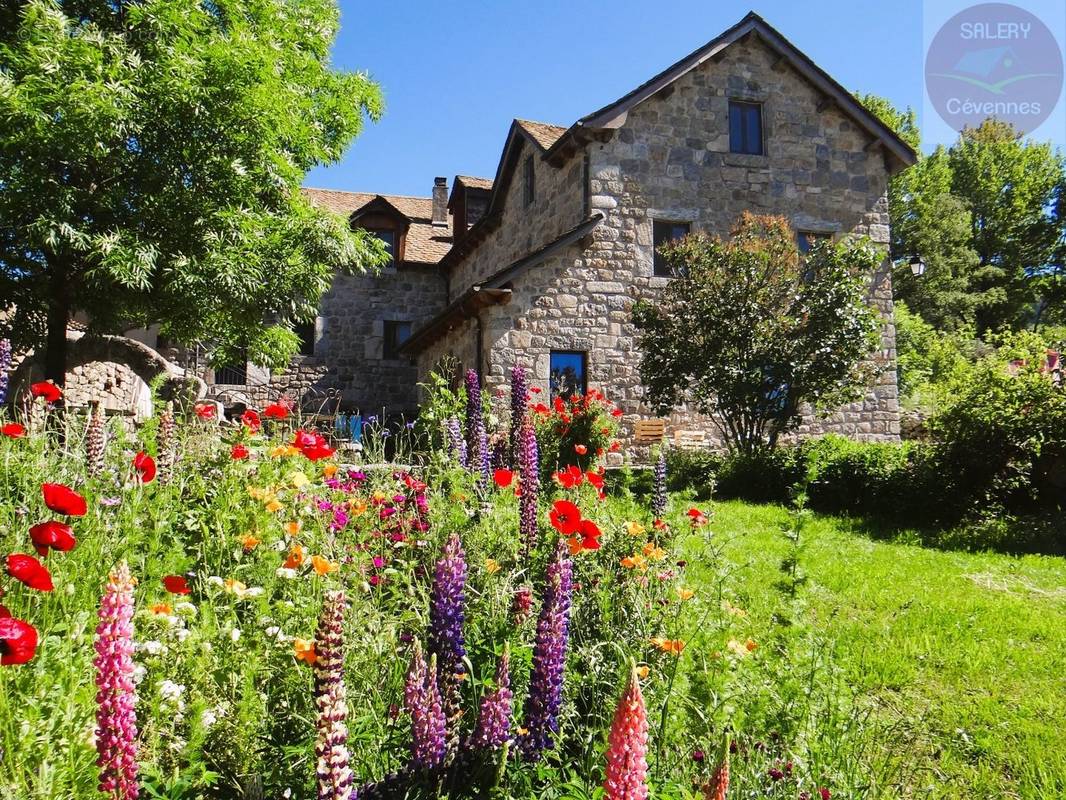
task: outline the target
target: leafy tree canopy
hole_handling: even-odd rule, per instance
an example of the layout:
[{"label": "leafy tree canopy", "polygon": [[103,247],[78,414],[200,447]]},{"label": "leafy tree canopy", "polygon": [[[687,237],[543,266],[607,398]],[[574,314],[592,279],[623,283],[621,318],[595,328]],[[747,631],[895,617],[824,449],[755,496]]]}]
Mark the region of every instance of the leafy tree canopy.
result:
[{"label": "leafy tree canopy", "polygon": [[179,341],[210,340],[223,361],[245,347],[251,359],[270,366],[285,362],[297,344],[290,323],[310,318],[335,269],[361,269],[384,257],[379,246],[338,219],[313,208],[299,190],[309,168],[337,160],[367,118],[376,119],[383,109],[379,88],[365,75],[333,70],[328,55],[340,18],[332,0],[211,0],[143,0],[132,2],[30,0],[0,4],[0,297],[16,311],[0,323],[0,336],[11,336],[20,347],[46,345],[47,373],[57,381],[63,380],[66,321],[76,310],[88,313],[93,328],[107,332],[159,321],[164,336]]},{"label": "leafy tree canopy", "polygon": [[879,316],[867,301],[868,278],[885,257],[866,241],[817,242],[806,257],[799,257],[794,233],[784,218],[743,215],[728,242],[698,234],[664,245],[661,250],[675,276],[656,303],[642,302],[635,307],[634,318],[641,335],[641,375],[650,402],[660,413],[684,403],[713,418],[730,448],[748,453],[776,442],[780,434],[799,424],[801,403],[828,410],[856,397],[875,371],[867,356],[878,346]]}]

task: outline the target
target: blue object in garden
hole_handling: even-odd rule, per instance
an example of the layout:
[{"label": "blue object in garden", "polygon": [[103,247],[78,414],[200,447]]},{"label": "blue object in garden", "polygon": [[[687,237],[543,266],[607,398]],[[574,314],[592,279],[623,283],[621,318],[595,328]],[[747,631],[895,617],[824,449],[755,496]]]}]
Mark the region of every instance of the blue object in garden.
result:
[{"label": "blue object in garden", "polygon": [[362,438],[363,424],[363,419],[361,415],[354,414],[348,417],[348,422],[351,441],[354,443],[360,443]]}]

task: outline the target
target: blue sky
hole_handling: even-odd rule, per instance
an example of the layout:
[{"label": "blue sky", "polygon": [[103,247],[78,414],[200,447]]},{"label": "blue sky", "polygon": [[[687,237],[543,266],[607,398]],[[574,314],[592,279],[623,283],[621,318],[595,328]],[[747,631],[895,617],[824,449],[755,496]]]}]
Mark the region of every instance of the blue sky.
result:
[{"label": "blue sky", "polygon": [[333,59],[338,67],[369,72],[382,86],[387,108],[382,121],[368,126],[337,165],[314,170],[305,181],[308,186],[428,196],[434,176],[464,174],[493,177],[511,118],[518,117],[565,125],[619,97],[755,10],[850,90],[878,93],[901,107],[909,105],[922,111],[922,10],[919,0],[900,0],[896,2],[767,0],[758,4],[729,1],[636,2],[632,0],[579,0],[404,2],[377,4],[341,0],[342,23]]}]

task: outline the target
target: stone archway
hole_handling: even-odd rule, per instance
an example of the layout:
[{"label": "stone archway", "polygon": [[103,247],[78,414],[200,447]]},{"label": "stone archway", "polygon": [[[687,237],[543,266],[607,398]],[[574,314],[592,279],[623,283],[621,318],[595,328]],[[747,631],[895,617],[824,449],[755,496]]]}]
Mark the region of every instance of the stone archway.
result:
[{"label": "stone archway", "polygon": [[[131,414],[138,421],[152,416],[151,383],[161,375],[166,376],[159,392],[161,397],[182,404],[191,403],[205,394],[206,386],[203,381],[170,362],[153,349],[142,343],[123,336],[101,335],[97,336],[68,332],[66,402],[73,407],[83,407],[97,401],[104,409]],[[24,406],[31,383],[43,379],[43,369],[31,353],[19,366],[12,379],[12,396],[17,406]]]}]

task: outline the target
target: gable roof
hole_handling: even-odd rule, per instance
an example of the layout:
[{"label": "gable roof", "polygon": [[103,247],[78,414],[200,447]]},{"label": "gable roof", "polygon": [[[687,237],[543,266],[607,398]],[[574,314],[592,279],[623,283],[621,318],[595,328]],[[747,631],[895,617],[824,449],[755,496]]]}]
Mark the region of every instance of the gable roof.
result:
[{"label": "gable roof", "polygon": [[436,264],[450,251],[452,240],[449,227],[433,226],[432,221],[432,198],[416,197],[309,188],[303,188],[303,193],[316,206],[340,215],[348,219],[371,204],[386,203],[409,221],[404,250],[404,263]]},{"label": "gable roof", "polygon": [[472,176],[455,175],[455,185],[462,185],[468,188],[491,190],[493,185],[492,179]]},{"label": "gable roof", "polygon": [[578,120],[549,148],[546,159],[561,151],[567,141],[581,138],[581,132],[616,128],[624,124],[628,111],[708,60],[717,56],[730,46],[750,35],[756,35],[784,61],[815,87],[830,101],[884,147],[891,160],[890,171],[894,173],[917,162],[917,157],[913,149],[820,67],[756,13],[750,11],[741,21],[693,52],[617,100]]},{"label": "gable roof", "polygon": [[568,128],[552,124],[521,119],[515,119],[514,122],[539,146],[542,151],[547,151],[565,134]]}]

